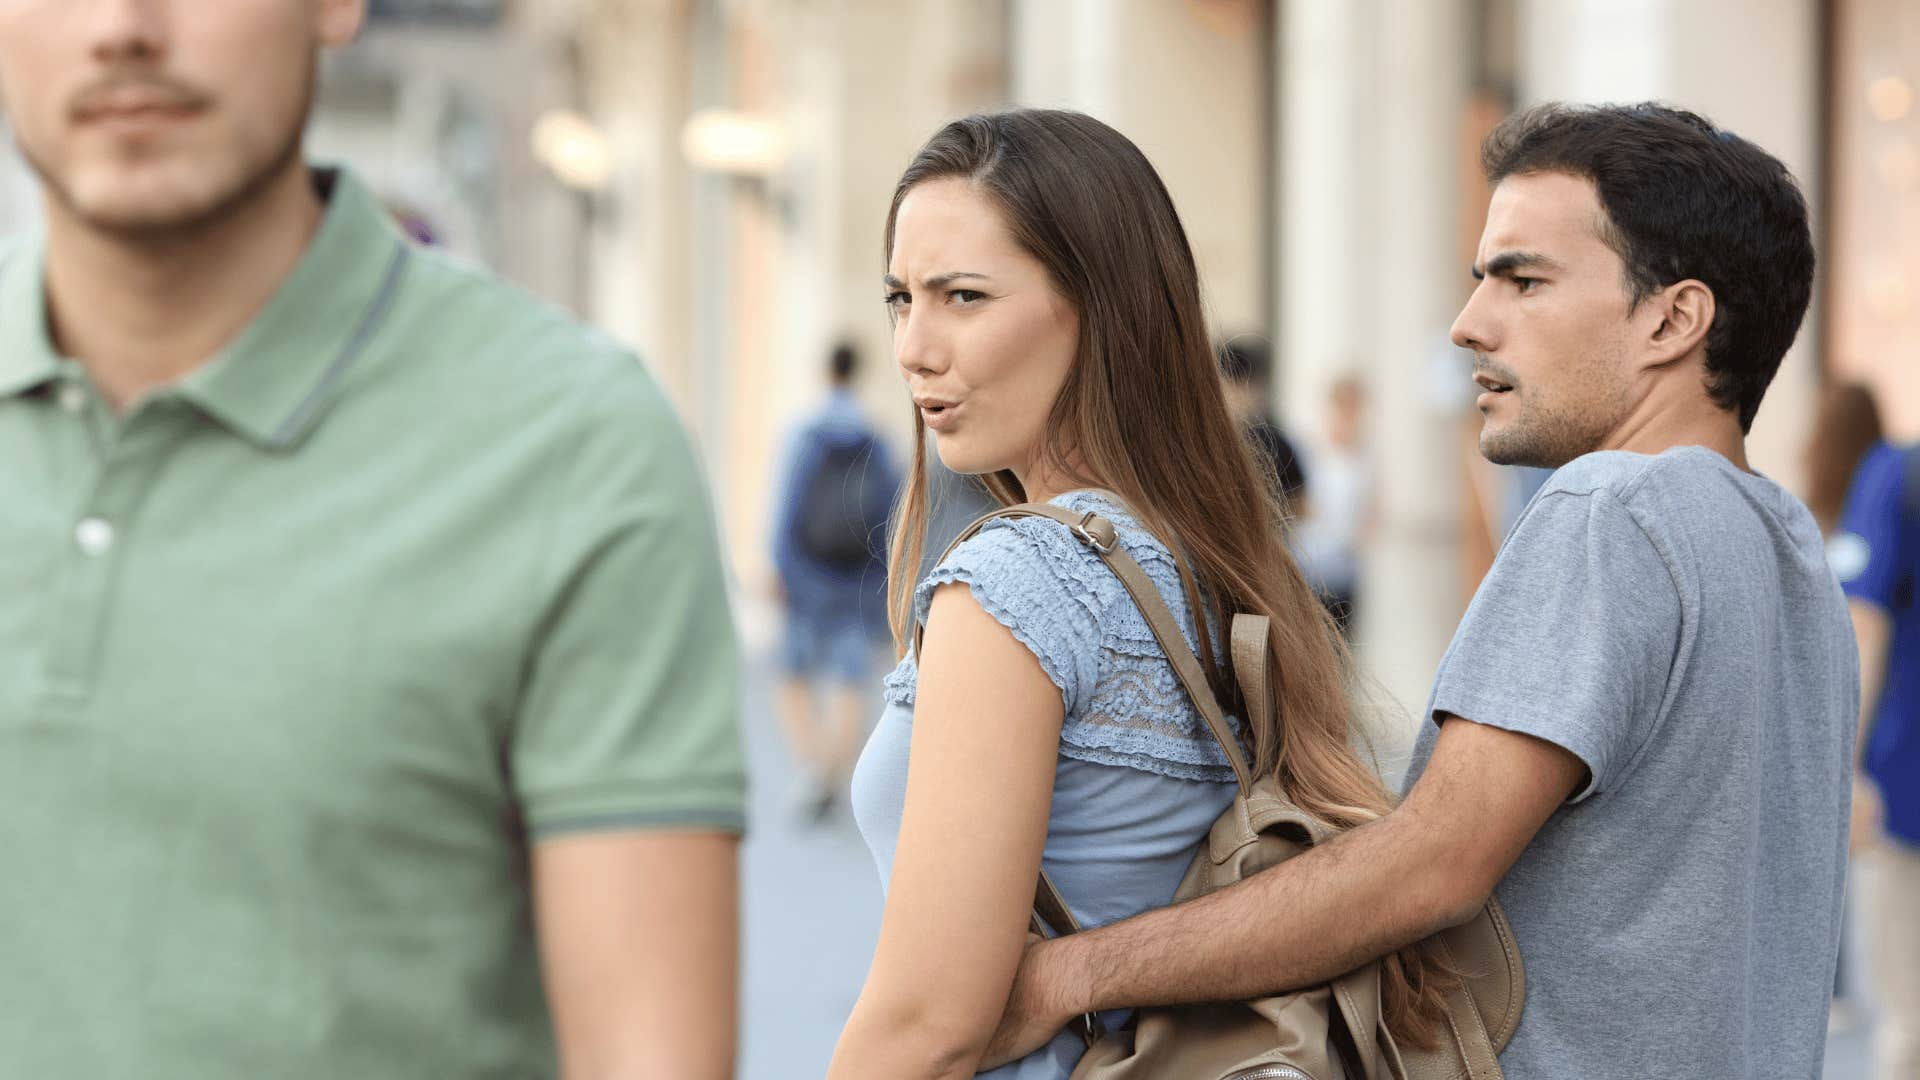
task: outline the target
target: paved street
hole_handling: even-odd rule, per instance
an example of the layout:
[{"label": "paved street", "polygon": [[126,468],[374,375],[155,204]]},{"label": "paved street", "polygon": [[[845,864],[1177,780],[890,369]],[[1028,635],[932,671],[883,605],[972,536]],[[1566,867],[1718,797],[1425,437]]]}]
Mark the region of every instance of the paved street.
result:
[{"label": "paved street", "polygon": [[[836,1037],[856,997],[871,957],[882,905],[880,886],[871,858],[844,809],[822,826],[801,825],[791,807],[791,765],[771,710],[773,680],[770,665],[775,615],[761,603],[749,603],[741,618],[750,667],[745,725],[753,787],[750,836],[744,850],[744,1017],[740,1080],[814,1080],[824,1075]],[[1867,1028],[1861,1023],[1835,1036],[1829,1043],[1825,1080],[1867,1080]]]},{"label": "paved street", "polygon": [[[792,808],[792,766],[772,712],[774,613],[761,604],[742,612],[742,630],[750,660],[745,724],[752,783],[750,834],[744,849],[744,1017],[740,1080],[816,1080],[824,1075],[836,1038],[855,1000],[870,961],[882,906],[881,884],[870,856],[843,808],[821,826],[802,825]],[[875,714],[879,701],[876,675]]]}]

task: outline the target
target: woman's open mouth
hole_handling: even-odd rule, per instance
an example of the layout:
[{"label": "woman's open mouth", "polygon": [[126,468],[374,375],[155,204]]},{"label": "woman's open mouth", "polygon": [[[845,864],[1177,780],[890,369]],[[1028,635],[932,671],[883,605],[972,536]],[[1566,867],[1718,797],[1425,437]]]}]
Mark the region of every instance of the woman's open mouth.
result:
[{"label": "woman's open mouth", "polygon": [[915,402],[927,427],[936,431],[943,430],[951,425],[959,407],[958,403],[936,398],[916,398]]}]

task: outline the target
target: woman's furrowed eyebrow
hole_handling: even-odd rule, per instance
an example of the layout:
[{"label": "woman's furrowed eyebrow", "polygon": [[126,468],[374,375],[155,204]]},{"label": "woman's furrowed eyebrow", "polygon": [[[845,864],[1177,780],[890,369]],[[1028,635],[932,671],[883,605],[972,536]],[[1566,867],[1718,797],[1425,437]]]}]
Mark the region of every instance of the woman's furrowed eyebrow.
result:
[{"label": "woman's furrowed eyebrow", "polygon": [[[982,273],[965,271],[949,271],[923,279],[922,286],[930,290],[937,290],[962,279],[975,279],[983,281],[992,281],[991,277]],[[883,277],[883,284],[890,289],[906,289],[905,283],[893,275],[888,274]]]}]

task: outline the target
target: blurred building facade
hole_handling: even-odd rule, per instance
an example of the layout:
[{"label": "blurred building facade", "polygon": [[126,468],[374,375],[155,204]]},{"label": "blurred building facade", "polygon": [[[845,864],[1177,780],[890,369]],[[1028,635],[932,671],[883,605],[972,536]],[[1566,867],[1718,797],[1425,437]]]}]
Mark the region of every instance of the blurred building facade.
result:
[{"label": "blurred building facade", "polygon": [[[823,360],[835,340],[856,341],[867,360],[859,390],[872,414],[903,442],[912,430],[880,301],[880,232],[894,181],[918,144],[950,117],[1014,104],[1077,107],[1109,121],[1138,143],[1165,176],[1197,253],[1215,335],[1256,334],[1276,346],[1276,407],[1295,436],[1315,440],[1316,404],[1333,378],[1357,371],[1370,383],[1379,502],[1361,644],[1396,698],[1415,705],[1503,527],[1488,492],[1500,475],[1474,462],[1467,361],[1445,338],[1466,288],[1487,194],[1477,169],[1477,142],[1509,110],[1538,100],[1666,100],[1697,110],[1772,149],[1802,178],[1816,211],[1823,270],[1815,310],[1763,408],[1752,440],[1755,466],[1795,488],[1800,446],[1820,378],[1862,378],[1881,386],[1894,433],[1920,437],[1920,187],[1920,7],[1907,0],[692,0],[377,0],[366,39],[329,60],[312,129],[315,156],[351,160],[399,213],[420,217],[446,247],[491,266],[629,342],[661,376],[701,441],[740,575],[751,588],[768,580],[766,519],[780,437],[821,391]],[[34,216],[33,185],[13,161],[0,174],[0,226],[19,227]]]},{"label": "blurred building facade", "polygon": [[1866,382],[1875,389],[1889,436],[1908,442],[1920,437],[1920,175],[1920,5],[1906,0],[1836,0],[1830,33],[1831,81],[1827,132],[1832,189],[1824,288],[1829,364],[1834,376]]},{"label": "blurred building facade", "polygon": [[855,339],[868,359],[861,395],[901,439],[911,430],[879,305],[880,231],[893,182],[916,146],[946,118],[1012,104],[1082,108],[1133,137],[1164,174],[1196,247],[1216,335],[1252,333],[1274,341],[1280,369],[1275,402],[1296,432],[1313,439],[1313,405],[1332,378],[1357,369],[1371,382],[1381,494],[1369,594],[1385,599],[1361,633],[1371,664],[1399,700],[1416,704],[1500,529],[1474,484],[1467,362],[1445,339],[1462,299],[1486,195],[1477,170],[1477,141],[1508,110],[1539,100],[1667,100],[1699,111],[1773,150],[1803,179],[1818,216],[1829,286],[1778,379],[1753,434],[1756,467],[1795,487],[1799,446],[1827,353],[1892,357],[1914,345],[1882,318],[1898,306],[1887,284],[1870,340],[1836,299],[1851,274],[1920,249],[1876,230],[1882,211],[1866,210],[1858,239],[1828,226],[1863,219],[1858,162],[1886,157],[1879,128],[1857,135],[1869,83],[1917,54],[1890,44],[1889,27],[1916,17],[1902,0],[978,0],[946,4],[853,0],[579,0],[566,6],[581,72],[579,106],[611,145],[612,175],[586,222],[591,248],[586,313],[634,342],[673,388],[703,439],[744,579],[762,580],[770,466],[781,430],[818,391],[820,362],[834,339]]}]

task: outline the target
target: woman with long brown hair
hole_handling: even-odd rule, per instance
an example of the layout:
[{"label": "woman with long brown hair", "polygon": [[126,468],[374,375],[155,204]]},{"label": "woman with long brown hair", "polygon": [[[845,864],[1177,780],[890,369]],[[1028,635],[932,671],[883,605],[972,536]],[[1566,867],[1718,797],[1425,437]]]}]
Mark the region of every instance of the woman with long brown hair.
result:
[{"label": "woman with long brown hair", "polygon": [[[1036,875],[1044,866],[1082,926],[1101,925],[1168,902],[1207,829],[1234,794],[1233,773],[1133,602],[1094,550],[1050,518],[995,519],[913,586],[927,523],[925,435],[931,429],[946,467],[982,476],[1001,503],[1039,502],[1107,518],[1179,620],[1256,771],[1277,776],[1297,803],[1337,827],[1357,826],[1386,812],[1390,795],[1353,748],[1345,657],[1329,618],[1287,554],[1271,485],[1238,435],[1223,399],[1190,248],[1167,191],[1140,150],[1104,123],[1072,112],[1021,110],[953,121],[922,148],[898,183],[886,223],[886,294],[899,367],[916,407],[916,454],[892,546],[892,623],[902,662],[887,681],[887,708],[855,772],[854,810],[889,892],[873,967],[835,1055],[832,1078],[973,1076],[1007,999],[1024,946]],[[1224,626],[1239,611],[1270,617],[1276,702],[1265,714],[1247,716],[1222,651]],[[1389,964],[1385,1001],[1391,1023],[1410,1027],[1439,1008],[1407,957]],[[1066,1078],[1084,1045],[1066,1033],[994,1077]]]}]

